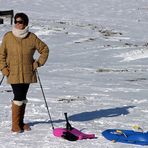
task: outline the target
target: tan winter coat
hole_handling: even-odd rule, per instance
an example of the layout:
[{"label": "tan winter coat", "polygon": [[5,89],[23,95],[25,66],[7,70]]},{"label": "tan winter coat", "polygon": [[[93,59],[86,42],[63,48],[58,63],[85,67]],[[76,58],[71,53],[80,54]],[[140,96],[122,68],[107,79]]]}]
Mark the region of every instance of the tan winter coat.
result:
[{"label": "tan winter coat", "polygon": [[0,67],[1,71],[4,67],[8,67],[10,71],[10,73],[8,77],[8,83],[12,84],[27,83],[33,83],[37,82],[36,74],[33,70],[33,63],[34,61],[33,56],[36,50],[38,51],[40,55],[37,61],[38,61],[39,65],[40,66],[44,65],[48,57],[49,51],[48,46],[43,42],[33,33],[29,32],[26,38],[19,38],[15,37],[11,31],[7,33],[4,36],[2,43],[0,47]]}]

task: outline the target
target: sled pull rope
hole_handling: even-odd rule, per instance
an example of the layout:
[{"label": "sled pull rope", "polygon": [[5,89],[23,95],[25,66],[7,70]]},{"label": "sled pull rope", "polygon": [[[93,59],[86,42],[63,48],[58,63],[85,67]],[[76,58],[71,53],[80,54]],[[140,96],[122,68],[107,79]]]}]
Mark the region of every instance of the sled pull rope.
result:
[{"label": "sled pull rope", "polygon": [[127,139],[127,136],[124,132],[120,130],[116,130],[116,133],[122,135],[124,135]]},{"label": "sled pull rope", "polygon": [[53,122],[49,111],[48,105],[46,99],[45,94],[43,90],[42,84],[40,79],[38,71],[36,70],[37,75],[39,82],[42,93],[45,103],[47,110],[50,120],[51,125],[53,130],[54,130]]}]

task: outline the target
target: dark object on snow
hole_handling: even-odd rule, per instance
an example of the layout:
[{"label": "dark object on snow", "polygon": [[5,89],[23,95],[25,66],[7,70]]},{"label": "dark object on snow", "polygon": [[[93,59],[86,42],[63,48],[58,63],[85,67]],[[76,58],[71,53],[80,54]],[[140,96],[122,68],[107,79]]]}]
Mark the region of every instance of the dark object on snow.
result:
[{"label": "dark object on snow", "polygon": [[4,19],[0,18],[0,24],[3,24],[3,20]]},{"label": "dark object on snow", "polygon": [[69,131],[67,129],[64,133],[63,131],[62,138],[63,138],[70,141],[74,141],[78,140],[78,138],[80,137],[76,136]]},{"label": "dark object on snow", "polygon": [[[13,20],[14,12],[13,10],[8,10],[4,11],[0,11],[0,17],[10,17],[11,21],[11,26],[13,24]],[[0,22],[0,24],[1,24],[1,23]]]}]

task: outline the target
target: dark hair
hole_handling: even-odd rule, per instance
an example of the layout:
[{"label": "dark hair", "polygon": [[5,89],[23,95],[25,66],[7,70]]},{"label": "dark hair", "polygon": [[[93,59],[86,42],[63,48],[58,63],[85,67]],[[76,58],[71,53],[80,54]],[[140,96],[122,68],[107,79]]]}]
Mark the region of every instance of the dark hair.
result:
[{"label": "dark hair", "polygon": [[20,18],[24,21],[24,25],[28,26],[29,20],[28,16],[24,13],[16,13],[14,17],[14,20],[18,19],[16,18]]}]

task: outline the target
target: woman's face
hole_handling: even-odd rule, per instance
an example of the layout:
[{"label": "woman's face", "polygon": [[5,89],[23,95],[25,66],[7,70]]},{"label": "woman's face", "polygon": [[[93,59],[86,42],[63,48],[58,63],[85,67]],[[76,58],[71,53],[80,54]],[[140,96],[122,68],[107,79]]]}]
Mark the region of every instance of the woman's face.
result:
[{"label": "woman's face", "polygon": [[27,26],[23,23],[25,22],[19,17],[15,19],[17,20],[14,21],[15,25],[15,28],[18,29],[22,30]]}]

